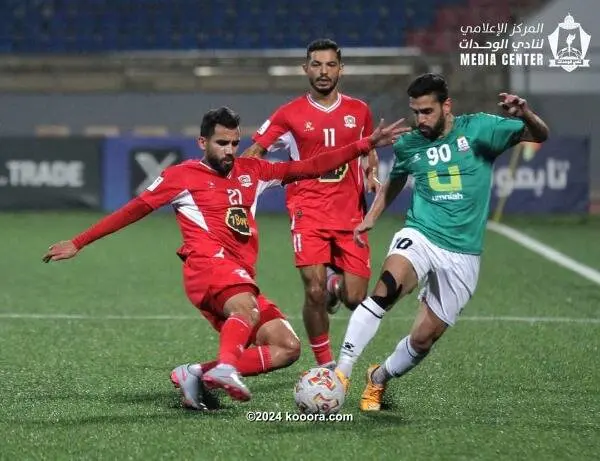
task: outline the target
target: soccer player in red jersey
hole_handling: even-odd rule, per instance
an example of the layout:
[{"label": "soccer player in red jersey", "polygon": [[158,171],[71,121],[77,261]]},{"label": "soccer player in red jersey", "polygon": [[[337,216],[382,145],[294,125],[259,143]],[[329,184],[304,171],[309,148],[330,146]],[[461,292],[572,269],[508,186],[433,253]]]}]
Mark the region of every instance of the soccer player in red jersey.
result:
[{"label": "soccer player in red jersey", "polygon": [[[329,314],[337,310],[339,298],[352,311],[366,295],[370,273],[370,251],[367,241],[364,247],[358,246],[353,239],[353,228],[361,222],[366,211],[364,192],[365,186],[362,159],[356,159],[314,180],[288,184],[286,188],[286,202],[291,222],[291,231],[296,265],[299,269],[304,286],[305,298],[303,317],[310,344],[318,365],[331,367],[335,365],[329,340]],[[263,157],[270,150],[284,147],[288,149],[292,160],[310,159],[318,153],[331,151],[337,147],[348,144],[370,135],[373,129],[372,116],[366,102],[339,93],[337,86],[343,67],[340,48],[333,40],[321,39],[308,44],[304,70],[310,82],[310,91],[277,109],[253,136],[254,144],[244,152],[243,156]],[[376,193],[378,160],[375,149],[368,154],[367,181],[368,189]]]},{"label": "soccer player in red jersey", "polygon": [[43,258],[44,262],[73,258],[85,246],[142,218],[156,209],[168,204],[173,207],[184,240],[177,253],[183,262],[183,282],[188,298],[221,335],[217,360],[201,364],[185,364],[174,369],[170,379],[181,389],[183,405],[195,409],[206,409],[202,399],[202,387],[222,388],[235,400],[248,400],[252,396],[240,377],[268,372],[291,364],[298,358],[300,351],[299,340],[276,305],[260,293],[255,281],[255,264],[258,252],[258,234],[254,215],[258,195],[263,188],[273,181],[285,183],[319,176],[356,158],[374,147],[393,143],[399,135],[410,129],[401,126],[402,120],[386,127],[382,124],[368,137],[333,151],[299,162],[273,163],[253,158],[235,158],[240,138],[239,117],[227,107],[205,113],[198,145],[206,154],[201,160],[189,160],[168,168],[140,195],[71,240],[59,242],[51,246]]}]

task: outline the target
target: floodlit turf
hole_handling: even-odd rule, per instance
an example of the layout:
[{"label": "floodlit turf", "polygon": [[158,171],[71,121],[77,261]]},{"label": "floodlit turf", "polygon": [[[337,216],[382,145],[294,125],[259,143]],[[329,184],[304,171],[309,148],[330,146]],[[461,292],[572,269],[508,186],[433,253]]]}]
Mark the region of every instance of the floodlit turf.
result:
[{"label": "floodlit turf", "polygon": [[[387,398],[389,409],[381,414],[365,415],[356,410],[367,364],[382,360],[408,330],[416,307],[414,296],[400,303],[384,320],[378,334],[355,369],[350,396],[342,412],[352,414],[352,423],[247,422],[247,411],[293,412],[292,387],[300,372],[314,365],[299,316],[302,295],[299,277],[293,267],[287,220],[283,217],[261,216],[262,243],[258,278],[264,291],[287,312],[305,347],[300,361],[286,370],[246,380],[255,398],[244,405],[222,398],[223,409],[211,415],[181,410],[167,375],[173,366],[185,361],[211,359],[217,350],[216,335],[186,300],[181,285],[180,264],[174,253],[181,237],[172,216],[154,216],[85,249],[76,260],[47,266],[40,262],[43,251],[55,240],[69,238],[97,218],[98,214],[1,214],[0,369],[2,384],[0,395],[0,459],[245,459],[284,460],[335,459],[528,460],[597,459],[600,451],[600,287],[490,232],[478,291],[459,322],[419,367],[390,386]],[[590,265],[600,266],[585,240],[598,237],[597,221],[552,230],[534,222],[518,222],[520,228]],[[378,269],[397,221],[386,217],[372,234],[374,267]],[[346,326],[346,310],[332,318],[332,333],[336,354]],[[49,317],[71,314],[78,318]]]}]

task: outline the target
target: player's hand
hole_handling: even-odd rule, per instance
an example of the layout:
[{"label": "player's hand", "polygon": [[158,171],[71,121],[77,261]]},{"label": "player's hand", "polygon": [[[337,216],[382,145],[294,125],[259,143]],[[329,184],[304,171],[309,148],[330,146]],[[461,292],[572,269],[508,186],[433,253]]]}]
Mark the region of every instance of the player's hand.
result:
[{"label": "player's hand", "polygon": [[405,119],[403,118],[387,126],[384,126],[384,120],[381,118],[379,125],[373,132],[369,138],[370,143],[373,148],[386,146],[395,143],[402,134],[412,131],[413,128],[403,125]]},{"label": "player's hand", "polygon": [[43,262],[47,263],[52,261],[56,261],[65,259],[69,259],[75,256],[79,251],[74,244],[70,241],[61,241],[52,245],[51,245],[46,253],[43,257]]},{"label": "player's hand", "polygon": [[529,110],[527,102],[524,98],[522,98],[517,95],[505,93],[499,93],[499,99],[498,106],[502,107],[508,114],[514,117],[523,117],[524,113]]},{"label": "player's hand", "polygon": [[366,247],[366,242],[362,238],[362,234],[370,230],[374,227],[374,223],[373,219],[366,216],[360,224],[354,229],[354,233],[353,237],[356,244],[361,247]]}]

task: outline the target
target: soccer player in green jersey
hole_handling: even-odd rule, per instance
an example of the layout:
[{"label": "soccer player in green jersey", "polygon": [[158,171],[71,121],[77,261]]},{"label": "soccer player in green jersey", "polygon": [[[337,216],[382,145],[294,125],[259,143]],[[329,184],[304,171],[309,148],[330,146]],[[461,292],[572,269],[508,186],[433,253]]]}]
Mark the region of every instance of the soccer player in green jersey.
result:
[{"label": "soccer player in green jersey", "polygon": [[502,117],[485,113],[453,115],[446,82],[441,75],[425,74],[414,80],[408,88],[410,106],[415,118],[415,130],[401,137],[394,145],[395,161],[389,178],[378,194],[363,221],[355,230],[355,238],[359,243],[363,233],[373,228],[376,220],[404,187],[410,174],[414,178],[414,186],[411,206],[406,215],[405,226],[393,238],[378,281],[370,297],[366,298],[352,314],[346,331],[336,372],[347,389],[353,365],[375,334],[384,315],[398,300],[421,285],[419,310],[409,335],[400,340],[392,354],[380,365],[372,365],[367,371],[367,385],[361,397],[360,408],[364,411],[379,411],[386,384],[391,378],[402,376],[422,361],[449,326],[453,325],[461,311],[474,293],[478,279],[483,240],[488,215],[494,159],[504,151],[522,141],[544,142],[548,136],[548,127],[529,107],[525,100],[516,95],[501,93],[499,104],[510,117]]}]

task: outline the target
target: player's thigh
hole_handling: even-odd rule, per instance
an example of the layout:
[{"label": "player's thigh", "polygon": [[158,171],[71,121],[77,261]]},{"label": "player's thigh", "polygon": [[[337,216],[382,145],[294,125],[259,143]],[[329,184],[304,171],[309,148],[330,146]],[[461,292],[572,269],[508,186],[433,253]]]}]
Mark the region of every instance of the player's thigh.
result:
[{"label": "player's thigh", "polygon": [[219,259],[219,262],[213,264],[210,274],[205,274],[208,280],[209,285],[209,289],[201,308],[209,310],[215,314],[227,318],[234,314],[240,315],[253,326],[258,320],[258,310],[256,297],[259,293],[258,287],[253,279],[246,270],[239,266],[236,262],[226,259]]},{"label": "player's thigh", "polygon": [[325,294],[327,274],[326,271],[326,267],[323,263],[314,265],[302,266],[298,268],[304,287],[306,293],[314,292],[312,293],[322,292]]},{"label": "player's thigh", "polygon": [[298,229],[292,231],[292,242],[294,251],[295,265],[300,268],[302,267],[327,264],[331,262],[331,244],[328,232],[317,229]]},{"label": "player's thigh", "polygon": [[418,286],[419,282],[425,279],[430,269],[430,261],[428,255],[428,242],[419,232],[406,227],[395,234],[390,245],[386,259],[381,270],[380,276],[373,292],[375,296],[387,298],[387,305],[391,307],[391,304],[401,297],[411,292]]},{"label": "player's thigh", "polygon": [[419,295],[419,299],[426,302],[433,313],[447,325],[454,325],[458,317],[473,295],[477,285],[480,267],[480,257],[475,255],[469,255],[449,252],[445,250],[440,250],[437,267],[428,275],[427,280]]},{"label": "player's thigh", "polygon": [[368,244],[368,240],[365,240],[366,245],[362,247],[356,244],[353,237],[353,232],[343,231],[332,231],[333,245],[332,254],[333,258],[332,262],[334,266],[342,270],[344,274],[344,287],[349,298],[360,298],[359,302],[365,297],[371,272],[370,263],[370,249]]}]

